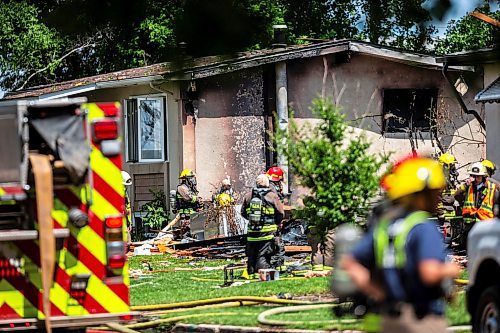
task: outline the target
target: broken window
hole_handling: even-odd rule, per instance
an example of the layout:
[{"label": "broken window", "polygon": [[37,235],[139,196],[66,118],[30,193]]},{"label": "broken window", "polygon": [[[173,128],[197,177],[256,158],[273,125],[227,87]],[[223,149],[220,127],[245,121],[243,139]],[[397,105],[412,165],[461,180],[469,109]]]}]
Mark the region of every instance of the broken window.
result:
[{"label": "broken window", "polygon": [[166,97],[140,97],[127,100],[125,104],[126,108],[125,117],[126,121],[125,132],[127,146],[126,149],[126,157],[128,162],[148,162],[163,161],[167,159],[167,152],[165,143],[166,133]]},{"label": "broken window", "polygon": [[434,125],[438,90],[433,88],[431,89],[383,89],[383,133],[404,133],[421,131],[422,132],[429,132]]}]

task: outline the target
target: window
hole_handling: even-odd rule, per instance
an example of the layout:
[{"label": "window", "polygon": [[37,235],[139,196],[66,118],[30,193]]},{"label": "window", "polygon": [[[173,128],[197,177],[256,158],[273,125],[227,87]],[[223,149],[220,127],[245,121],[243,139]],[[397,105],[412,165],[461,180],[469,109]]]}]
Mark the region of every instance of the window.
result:
[{"label": "window", "polygon": [[438,89],[383,89],[383,133],[405,133],[411,131],[422,131],[429,132],[435,119],[435,115]]},{"label": "window", "polygon": [[127,144],[126,155],[128,162],[146,162],[163,161],[167,159],[165,146],[166,130],[166,97],[141,97],[127,100],[126,101],[126,110],[125,114],[126,122],[126,139]]}]

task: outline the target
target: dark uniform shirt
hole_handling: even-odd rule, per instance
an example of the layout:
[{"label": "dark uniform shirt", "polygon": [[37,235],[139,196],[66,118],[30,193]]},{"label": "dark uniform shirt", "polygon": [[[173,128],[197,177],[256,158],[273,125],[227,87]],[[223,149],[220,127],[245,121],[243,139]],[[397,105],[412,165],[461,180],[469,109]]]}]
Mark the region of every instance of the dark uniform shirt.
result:
[{"label": "dark uniform shirt", "polygon": [[[437,260],[441,262],[445,262],[445,253],[442,237],[433,221],[427,221],[412,228],[408,235],[405,248],[406,258],[406,262],[403,272],[396,269],[382,269],[380,273],[383,281],[382,282],[388,298],[388,302],[404,302],[411,303],[415,306],[415,310],[425,313],[442,314],[444,310],[444,301],[436,293],[437,287],[428,287],[422,282],[418,268],[421,262],[427,260]],[[374,235],[374,228],[371,228],[368,232],[357,245],[351,253],[358,262],[372,272],[372,277],[374,276],[373,272],[377,270],[375,262]]]}]

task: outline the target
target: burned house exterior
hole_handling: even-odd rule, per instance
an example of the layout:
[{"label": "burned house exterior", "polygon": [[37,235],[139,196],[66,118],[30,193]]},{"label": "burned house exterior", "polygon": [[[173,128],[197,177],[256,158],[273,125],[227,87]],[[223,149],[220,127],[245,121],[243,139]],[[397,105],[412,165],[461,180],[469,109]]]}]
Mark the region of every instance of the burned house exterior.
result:
[{"label": "burned house exterior", "polygon": [[[415,151],[429,154],[439,151],[439,147],[456,155],[461,167],[485,156],[485,132],[476,118],[463,112],[441,72],[442,66],[432,57],[361,42],[343,40],[251,52],[228,57],[210,57],[199,59],[188,59],[179,64],[161,64],[91,77],[28,90],[6,96],[10,99],[19,98],[47,99],[70,96],[84,96],[90,101],[121,101],[124,109],[124,147],[127,159],[125,169],[133,175],[134,184],[130,191],[134,211],[140,215],[141,206],[152,198],[149,188],[160,188],[167,192],[177,186],[177,178],[183,167],[196,170],[201,197],[209,199],[223,178],[230,177],[236,192],[243,193],[250,190],[257,175],[281,160],[270,147],[270,136],[276,123],[285,128],[291,111],[299,124],[319,122],[317,118],[308,108],[315,97],[329,98],[344,111],[355,136],[363,133],[372,144],[372,152],[392,153],[392,160]],[[474,95],[483,88],[483,75],[466,66],[449,68],[450,76],[462,83],[463,99],[468,108],[477,109],[480,119],[485,115],[482,106],[474,103]],[[292,180],[291,189],[297,188]]]},{"label": "burned house exterior", "polygon": [[[437,58],[437,62],[451,66],[455,65],[466,66],[473,66],[477,72],[482,73],[484,89],[478,92],[474,99],[476,103],[474,109],[479,109],[484,108],[485,125],[487,125],[486,156],[483,156],[497,165],[500,165],[500,149],[496,145],[500,140],[500,45],[496,47],[457,53],[447,55]],[[500,179],[500,174],[497,172],[492,178]]]}]

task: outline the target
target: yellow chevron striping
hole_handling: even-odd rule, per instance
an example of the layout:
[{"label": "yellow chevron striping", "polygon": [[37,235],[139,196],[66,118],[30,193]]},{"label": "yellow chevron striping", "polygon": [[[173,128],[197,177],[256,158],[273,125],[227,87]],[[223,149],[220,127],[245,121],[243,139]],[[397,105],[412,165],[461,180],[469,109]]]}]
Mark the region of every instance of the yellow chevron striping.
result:
[{"label": "yellow chevron striping", "polygon": [[[88,314],[87,310],[70,297],[69,293],[56,282],[54,281],[53,285],[50,292],[50,299],[53,304],[57,307],[66,315],[81,315]],[[37,289],[42,290],[41,274],[26,274],[29,280]],[[25,266],[31,266],[38,267],[27,255],[23,255],[25,262]],[[65,262],[60,258],[64,258],[64,257],[66,250],[57,253],[56,262]],[[63,269],[65,268],[61,267]]]},{"label": "yellow chevron striping", "polygon": [[[2,296],[0,299],[0,307],[6,304],[14,310],[20,317],[25,318],[25,309],[27,301],[22,293],[15,288],[9,283],[8,283],[6,279],[0,279],[0,289]],[[35,310],[34,306],[30,304],[34,311]]]},{"label": "yellow chevron striping", "polygon": [[[107,286],[102,280],[98,278],[82,263],[79,260],[77,266],[65,270],[70,275],[76,274],[69,272],[88,273],[91,275],[86,290],[89,295],[93,298],[104,308],[109,312],[125,312],[130,310],[128,305]],[[77,259],[69,252],[65,253],[68,262],[77,262]],[[124,281],[128,287],[130,282],[128,278],[124,276]],[[124,271],[128,271],[128,266],[124,266]]]},{"label": "yellow chevron striping", "polygon": [[103,306],[108,312],[113,313],[122,312],[126,312],[130,310],[129,306],[117,295],[101,280],[94,275],[91,275],[88,285],[87,290],[93,296],[95,300]]},{"label": "yellow chevron striping", "polygon": [[[105,241],[93,230],[88,226],[79,229],[71,228],[70,227],[70,231],[80,243],[98,259],[102,264],[106,264],[106,254],[104,250],[102,250],[106,248]],[[68,215],[66,214],[54,214],[53,210],[52,216],[59,224],[63,225],[67,225]],[[93,249],[99,249],[99,251],[93,251]]]},{"label": "yellow chevron striping", "polygon": [[104,198],[98,191],[95,190],[91,193],[93,193],[93,203],[91,207],[91,208],[93,212],[97,217],[103,221],[104,221],[107,216],[112,215],[117,215],[123,213],[119,211]]},{"label": "yellow chevron striping", "polygon": [[111,160],[104,156],[100,150],[94,147],[93,147],[90,155],[91,165],[92,170],[97,173],[100,177],[122,197],[124,196],[124,192],[125,190],[122,181],[120,169],[116,167],[116,165],[111,162]]},{"label": "yellow chevron striping", "polygon": [[105,115],[102,109],[100,109],[98,105],[94,103],[84,103],[86,104],[82,104],[81,108],[84,109],[88,110],[88,120],[91,121],[98,118],[102,118],[106,116]]}]

